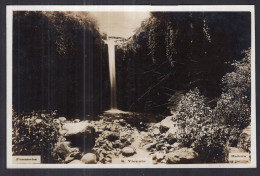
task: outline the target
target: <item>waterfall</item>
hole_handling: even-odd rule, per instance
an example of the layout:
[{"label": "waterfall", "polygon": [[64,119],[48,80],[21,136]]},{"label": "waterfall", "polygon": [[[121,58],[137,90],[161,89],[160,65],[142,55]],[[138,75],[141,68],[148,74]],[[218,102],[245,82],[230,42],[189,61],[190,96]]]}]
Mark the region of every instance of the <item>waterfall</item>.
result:
[{"label": "waterfall", "polygon": [[109,61],[109,65],[110,81],[110,97],[111,95],[110,102],[110,106],[111,110],[116,110],[117,108],[117,103],[116,86],[116,74],[115,51],[115,41],[112,39],[107,39],[109,40],[105,41],[108,46]]}]

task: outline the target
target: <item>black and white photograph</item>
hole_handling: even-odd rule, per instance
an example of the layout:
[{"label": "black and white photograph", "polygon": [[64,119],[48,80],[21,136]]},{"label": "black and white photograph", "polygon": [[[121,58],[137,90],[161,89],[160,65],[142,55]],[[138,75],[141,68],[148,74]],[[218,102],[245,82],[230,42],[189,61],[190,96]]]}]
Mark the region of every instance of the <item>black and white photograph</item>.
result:
[{"label": "black and white photograph", "polygon": [[227,6],[104,6],[11,6],[7,7],[7,162],[7,168],[126,168],[132,167],[143,168],[183,168],[188,167],[206,168],[210,167],[217,168],[249,168],[256,167],[255,66],[254,5]]}]

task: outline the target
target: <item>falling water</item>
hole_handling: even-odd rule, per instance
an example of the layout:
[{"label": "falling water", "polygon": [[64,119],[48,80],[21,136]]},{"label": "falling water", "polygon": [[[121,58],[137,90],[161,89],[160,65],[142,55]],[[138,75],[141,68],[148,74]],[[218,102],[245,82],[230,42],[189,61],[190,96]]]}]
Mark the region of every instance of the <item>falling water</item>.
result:
[{"label": "falling water", "polygon": [[117,110],[117,104],[116,87],[116,76],[115,59],[115,41],[113,39],[109,39],[105,42],[108,44],[109,62],[109,66],[110,80],[110,96],[111,94],[110,102],[110,106],[111,110]]}]

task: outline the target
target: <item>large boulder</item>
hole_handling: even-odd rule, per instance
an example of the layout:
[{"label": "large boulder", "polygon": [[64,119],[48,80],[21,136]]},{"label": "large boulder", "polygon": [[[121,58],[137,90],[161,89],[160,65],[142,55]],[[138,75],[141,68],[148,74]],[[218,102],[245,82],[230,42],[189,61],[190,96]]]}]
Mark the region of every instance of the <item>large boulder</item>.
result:
[{"label": "large boulder", "polygon": [[126,147],[122,149],[122,154],[125,156],[131,156],[135,154],[135,150],[131,147]]},{"label": "large boulder", "polygon": [[96,164],[97,163],[97,159],[95,154],[91,153],[88,153],[84,155],[81,159],[82,162],[86,164]]},{"label": "large boulder", "polygon": [[174,117],[173,116],[169,116],[167,117],[163,120],[160,122],[160,124],[159,128],[161,133],[165,133],[169,131],[171,129],[172,132],[170,133],[175,133],[175,129],[177,128],[177,124],[174,120]]},{"label": "large boulder", "polygon": [[191,148],[186,148],[186,147],[169,153],[166,155],[166,162],[169,164],[180,164],[191,163],[196,162],[196,159],[198,159],[198,153],[196,152]]},{"label": "large boulder", "polygon": [[89,152],[94,146],[95,142],[95,129],[93,126],[93,125],[86,121],[81,121],[83,122],[73,123],[65,123],[63,126],[63,130],[65,130],[67,131],[65,135],[64,135],[67,141],[70,141],[72,146],[74,146],[79,147],[81,150]]}]

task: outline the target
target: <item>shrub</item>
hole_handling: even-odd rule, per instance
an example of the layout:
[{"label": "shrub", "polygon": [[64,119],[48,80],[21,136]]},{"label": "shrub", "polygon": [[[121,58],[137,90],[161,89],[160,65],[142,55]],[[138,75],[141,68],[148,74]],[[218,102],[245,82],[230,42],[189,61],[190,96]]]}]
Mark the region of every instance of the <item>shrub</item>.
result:
[{"label": "shrub", "polygon": [[59,138],[59,127],[55,125],[54,121],[55,112],[48,113],[40,112],[33,112],[29,114],[24,114],[18,115],[13,111],[13,130],[12,147],[13,155],[41,155],[42,159],[42,162],[47,163],[54,162],[54,158],[52,156],[53,149]]},{"label": "shrub", "polygon": [[183,97],[179,103],[178,107],[178,111],[176,117],[177,120],[180,125],[179,133],[177,138],[184,146],[189,147],[193,147],[195,151],[199,153],[201,157],[203,162],[223,162],[224,157],[225,153],[224,151],[227,141],[229,137],[230,130],[225,126],[220,124],[213,119],[212,109],[207,105],[205,97],[200,94],[199,90],[196,88],[190,91]]},{"label": "shrub", "polygon": [[244,51],[245,56],[241,61],[237,61],[233,63],[234,71],[225,75],[222,79],[223,88],[223,92],[220,99],[217,103],[217,105],[214,111],[215,116],[221,121],[225,124],[238,127],[242,129],[248,126],[250,122],[251,108],[250,104],[251,94],[251,78],[250,69],[251,57],[250,52],[251,54],[251,49],[247,49],[249,50]]}]

